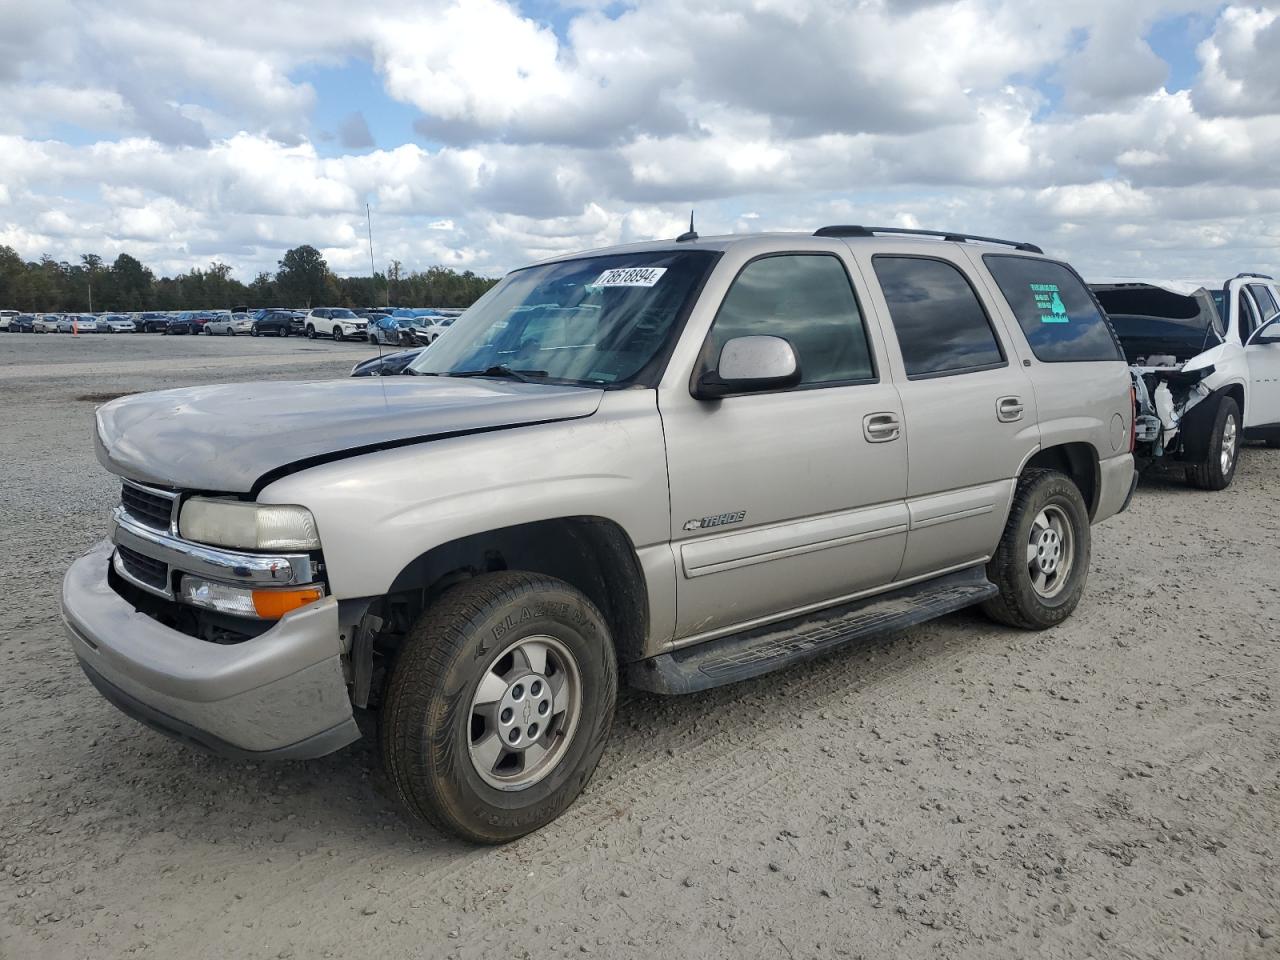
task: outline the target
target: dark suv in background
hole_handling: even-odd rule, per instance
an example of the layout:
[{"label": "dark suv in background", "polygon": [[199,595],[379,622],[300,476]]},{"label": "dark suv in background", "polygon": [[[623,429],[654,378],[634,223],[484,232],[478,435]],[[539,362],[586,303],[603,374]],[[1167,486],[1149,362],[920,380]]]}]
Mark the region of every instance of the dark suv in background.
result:
[{"label": "dark suv in background", "polygon": [[270,335],[285,337],[298,332],[302,319],[302,315],[290,311],[280,310],[263,310],[254,320],[250,331],[251,336]]}]

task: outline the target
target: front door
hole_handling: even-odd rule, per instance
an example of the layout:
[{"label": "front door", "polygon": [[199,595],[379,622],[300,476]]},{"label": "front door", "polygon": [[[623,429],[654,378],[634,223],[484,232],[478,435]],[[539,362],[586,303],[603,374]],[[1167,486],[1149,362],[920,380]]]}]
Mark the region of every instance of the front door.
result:
[{"label": "front door", "polygon": [[1269,428],[1280,427],[1280,315],[1260,328],[1245,348],[1246,357],[1250,381],[1246,405],[1245,426],[1250,428],[1259,427]]},{"label": "front door", "polygon": [[690,394],[687,368],[669,377],[658,399],[666,438],[671,497],[672,539],[677,569],[677,641],[719,633],[788,612],[818,606],[890,582],[898,570],[906,540],[906,440],[899,396],[887,373],[881,340],[866,322],[844,258],[833,253],[801,252],[763,256],[745,263],[722,263],[717,270],[737,272],[717,311],[693,375],[716,366],[722,346],[735,336],[770,335],[787,338],[798,356],[803,381],[798,388],[700,401]]}]

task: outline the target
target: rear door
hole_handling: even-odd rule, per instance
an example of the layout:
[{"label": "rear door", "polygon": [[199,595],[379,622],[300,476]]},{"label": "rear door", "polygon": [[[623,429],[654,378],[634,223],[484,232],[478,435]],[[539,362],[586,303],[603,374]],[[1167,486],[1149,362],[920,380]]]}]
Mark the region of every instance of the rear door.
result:
[{"label": "rear door", "polygon": [[[688,641],[831,602],[890,583],[898,570],[906,540],[906,446],[899,395],[888,372],[883,342],[865,316],[865,290],[856,285],[842,244],[805,240],[810,249],[750,256],[761,245],[742,244],[730,249],[711,277],[660,389],[659,402],[667,445],[674,550],[677,569],[677,638]],[[786,337],[797,353],[804,382],[795,388],[706,401],[693,398],[689,383],[705,368],[714,369],[725,341],[750,334]],[[715,314],[708,330],[706,310]]]},{"label": "rear door", "polygon": [[879,284],[872,297],[880,314],[886,318],[890,365],[900,385],[908,442],[907,504],[911,529],[899,578],[904,580],[985,561],[1000,538],[1018,470],[1038,444],[1035,397],[1021,364],[997,330],[990,294],[973,282],[963,250],[954,244],[922,245],[908,242],[890,248],[898,252],[857,253],[864,272]]}]

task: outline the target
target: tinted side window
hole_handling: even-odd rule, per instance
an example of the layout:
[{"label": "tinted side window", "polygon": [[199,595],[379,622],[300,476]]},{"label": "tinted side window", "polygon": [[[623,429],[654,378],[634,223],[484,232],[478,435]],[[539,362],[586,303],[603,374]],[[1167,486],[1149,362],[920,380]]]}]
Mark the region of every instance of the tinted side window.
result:
[{"label": "tinted side window", "polygon": [[1251,284],[1249,289],[1262,312],[1264,321],[1280,311],[1280,307],[1269,288],[1260,284]]},{"label": "tinted side window", "polygon": [[982,258],[1010,306],[1036,357],[1047,362],[1123,360],[1123,355],[1106,320],[1077,276],[1062,264],[1037,258],[990,254]]},{"label": "tinted side window", "polygon": [[909,377],[955,373],[1004,364],[1005,358],[984,310],[967,278],[955,265],[942,261],[917,257],[878,255],[873,258],[873,265],[888,306]]},{"label": "tinted side window", "polygon": [[1239,334],[1242,341],[1247,340],[1259,324],[1259,319],[1251,298],[1243,286],[1238,293]]},{"label": "tinted side window", "polygon": [[803,385],[874,379],[875,375],[864,325],[848,275],[840,261],[834,256],[797,254],[766,257],[749,263],[734,281],[719,310],[711,330],[707,358],[714,365],[725,342],[736,337],[760,335],[780,336],[791,342],[799,360]]}]

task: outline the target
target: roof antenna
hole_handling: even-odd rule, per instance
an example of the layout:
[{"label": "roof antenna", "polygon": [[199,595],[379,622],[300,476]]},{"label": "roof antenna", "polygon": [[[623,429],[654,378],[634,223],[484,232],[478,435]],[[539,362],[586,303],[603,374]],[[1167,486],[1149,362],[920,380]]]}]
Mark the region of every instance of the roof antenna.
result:
[{"label": "roof antenna", "polygon": [[694,228],[694,212],[691,207],[689,230],[676,238],[676,242],[680,242],[693,241],[698,239],[698,235]]}]

